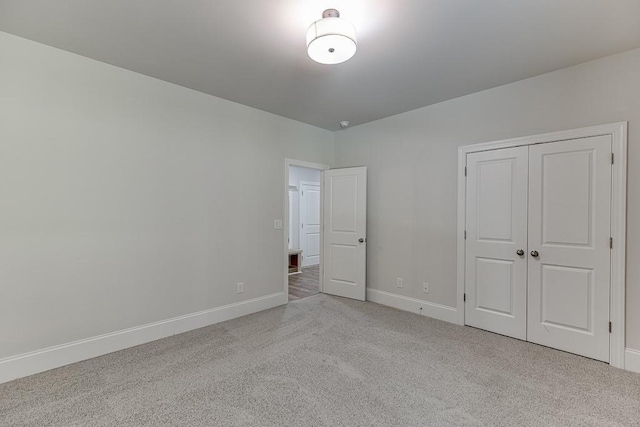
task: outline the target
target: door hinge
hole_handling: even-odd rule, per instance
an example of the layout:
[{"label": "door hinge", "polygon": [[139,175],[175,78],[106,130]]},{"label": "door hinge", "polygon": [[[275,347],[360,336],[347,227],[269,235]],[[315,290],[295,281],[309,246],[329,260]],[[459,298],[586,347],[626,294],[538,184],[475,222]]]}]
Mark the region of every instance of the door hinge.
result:
[{"label": "door hinge", "polygon": [[468,231],[464,230],[464,240],[468,239],[467,238],[467,232]]},{"label": "door hinge", "polygon": [[609,325],[609,333],[612,333],[612,323],[610,320]]},{"label": "door hinge", "polygon": [[467,174],[467,168],[465,165],[464,171],[464,175],[466,178]]},{"label": "door hinge", "polygon": [[613,239],[614,238],[610,237],[610,249],[613,249]]},{"label": "door hinge", "polygon": [[463,296],[463,302],[466,302],[466,293],[464,293]]},{"label": "door hinge", "polygon": [[301,228],[303,229],[304,228],[304,224],[302,222],[301,224]]},{"label": "door hinge", "polygon": [[611,163],[613,166],[614,162],[614,153],[612,153],[611,156]]},{"label": "door hinge", "polygon": [[304,196],[304,191],[301,191],[301,196]]}]

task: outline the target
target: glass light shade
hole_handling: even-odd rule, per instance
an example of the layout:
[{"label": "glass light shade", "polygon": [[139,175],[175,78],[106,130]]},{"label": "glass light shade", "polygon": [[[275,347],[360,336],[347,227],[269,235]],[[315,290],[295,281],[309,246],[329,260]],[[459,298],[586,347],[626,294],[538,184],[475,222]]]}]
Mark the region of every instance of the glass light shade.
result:
[{"label": "glass light shade", "polygon": [[315,61],[324,64],[336,64],[344,62],[351,58],[355,53],[357,48],[355,27],[349,22],[339,18],[333,17],[327,17],[312,23],[307,32],[307,47],[308,55]]}]

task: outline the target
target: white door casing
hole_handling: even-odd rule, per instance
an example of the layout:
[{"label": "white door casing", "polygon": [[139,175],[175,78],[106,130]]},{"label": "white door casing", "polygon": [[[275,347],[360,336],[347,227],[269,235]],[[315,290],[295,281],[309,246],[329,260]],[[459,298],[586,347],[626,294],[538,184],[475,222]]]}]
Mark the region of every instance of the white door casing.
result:
[{"label": "white door casing", "polygon": [[526,339],[527,223],[527,185],[528,147],[517,147],[500,150],[472,153],[467,156],[468,180],[466,206],[467,212],[466,239],[466,293],[465,316],[466,324],[520,339]]},{"label": "white door casing", "polygon": [[529,341],[604,361],[609,362],[609,320],[611,257],[610,239],[611,233],[611,135],[604,135],[577,140],[535,145],[529,148],[529,223],[528,230],[529,248],[527,337]]},{"label": "white door casing", "polygon": [[323,173],[324,185],[323,264],[323,292],[330,294],[364,301],[366,296],[366,188],[367,172],[366,167],[327,170]]},{"label": "white door casing", "polygon": [[321,196],[320,183],[300,182],[300,227],[299,231],[300,239],[300,247],[303,251],[303,257],[302,266],[305,267],[320,264],[320,221],[321,213],[320,209],[321,203]]},{"label": "white door casing", "polygon": [[299,249],[299,231],[298,227],[299,221],[299,209],[296,208],[299,206],[299,192],[297,186],[289,186],[288,201],[289,208],[288,211],[288,228],[289,232],[288,239],[288,249]]}]

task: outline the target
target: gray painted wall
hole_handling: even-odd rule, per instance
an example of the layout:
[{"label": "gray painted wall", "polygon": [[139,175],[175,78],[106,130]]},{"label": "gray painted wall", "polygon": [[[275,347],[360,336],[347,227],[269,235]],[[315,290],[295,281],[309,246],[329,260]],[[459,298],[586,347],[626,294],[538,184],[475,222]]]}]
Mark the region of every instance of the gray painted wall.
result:
[{"label": "gray painted wall", "polygon": [[289,184],[292,185],[299,186],[301,181],[313,182],[320,184],[321,172],[320,170],[303,167],[294,166],[290,166]]},{"label": "gray painted wall", "polygon": [[[368,287],[455,307],[456,276],[457,146],[622,121],[629,121],[627,267],[627,347],[640,349],[640,207],[640,109],[640,48],[631,51],[398,115],[336,133],[335,166],[364,165],[369,166],[368,247]],[[423,281],[431,282],[430,294],[422,293]],[[395,286],[396,277],[404,277],[404,287],[400,289]]]},{"label": "gray painted wall", "polygon": [[[282,185],[284,157],[340,166],[369,166],[368,286],[378,289],[452,306],[455,302],[456,155],[458,146],[487,141],[619,121],[629,120],[628,251],[628,347],[640,348],[640,246],[640,134],[634,130],[640,123],[640,49],[355,127],[335,134],[9,35],[0,32],[0,257],[0,328],[1,358],[281,291],[283,232],[273,229],[273,220],[284,218]],[[235,282],[245,281],[245,294],[235,294]],[[404,288],[395,288],[395,277],[404,277]],[[431,283],[431,293],[422,293],[422,281]]]},{"label": "gray painted wall", "polygon": [[[282,291],[284,230],[273,230],[273,219],[284,219],[284,157],[330,164],[333,158],[333,136],[330,132],[9,35],[0,32],[0,274],[0,354],[2,358]],[[237,281],[245,281],[245,293],[235,294]]]}]

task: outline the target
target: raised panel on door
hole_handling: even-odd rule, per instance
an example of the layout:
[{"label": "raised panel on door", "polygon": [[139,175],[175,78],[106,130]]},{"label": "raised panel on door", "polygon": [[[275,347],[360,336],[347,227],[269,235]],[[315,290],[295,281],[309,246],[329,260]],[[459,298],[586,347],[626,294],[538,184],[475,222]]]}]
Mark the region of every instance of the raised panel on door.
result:
[{"label": "raised panel on door", "polygon": [[320,199],[321,201],[319,184],[306,184],[301,184],[300,207],[300,226],[301,246],[303,259],[302,266],[305,267],[319,264],[320,260]]},{"label": "raised panel on door", "polygon": [[604,361],[609,361],[609,332],[610,252],[611,146],[611,136],[593,137],[531,146],[529,157],[529,227],[528,318],[527,335],[529,341]]},{"label": "raised panel on door", "polygon": [[527,242],[527,146],[471,154],[467,155],[467,178],[465,272],[465,324],[521,339],[526,339],[526,275],[527,257],[516,254],[518,250],[526,250]]},{"label": "raised panel on door", "polygon": [[366,288],[366,168],[362,167],[329,170],[324,172],[324,222],[323,243],[324,247],[323,270],[323,292],[331,294],[365,301]]}]

